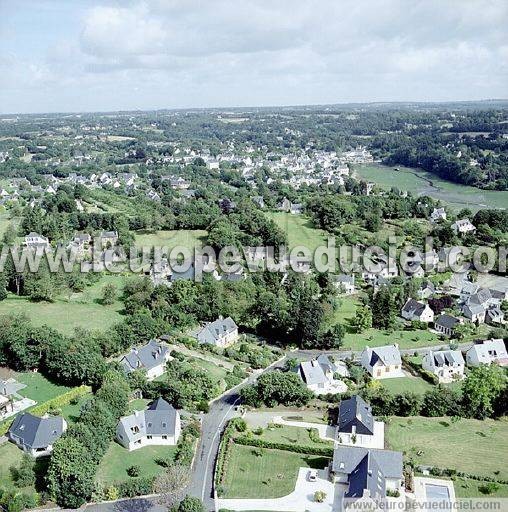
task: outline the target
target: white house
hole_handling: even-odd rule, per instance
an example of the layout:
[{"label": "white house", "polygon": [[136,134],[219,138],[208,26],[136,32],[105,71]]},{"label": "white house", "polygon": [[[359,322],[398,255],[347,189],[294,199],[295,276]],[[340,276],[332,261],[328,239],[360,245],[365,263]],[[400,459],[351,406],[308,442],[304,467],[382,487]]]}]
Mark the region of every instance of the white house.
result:
[{"label": "white house", "polygon": [[434,313],[432,309],[426,304],[415,300],[410,297],[405,304],[402,309],[401,314],[404,319],[411,321],[418,321],[422,322],[429,323],[434,321]]},{"label": "white house", "polygon": [[16,416],[8,432],[9,440],[14,443],[24,451],[34,457],[40,457],[50,455],[53,449],[54,444],[66,430],[67,424],[63,417],[59,416],[51,416],[47,415],[43,417],[35,416],[29,413],[22,413]]},{"label": "white house", "polygon": [[225,318],[219,317],[219,319],[204,325],[200,330],[195,333],[195,336],[199,343],[205,343],[217,346],[222,348],[227,347],[233,344],[237,341],[239,336],[238,331],[238,327],[232,318],[230,317]]},{"label": "white house", "polygon": [[397,343],[392,345],[372,348],[366,346],[361,356],[361,364],[369,373],[373,379],[380,379],[401,377],[405,376],[402,370],[402,363],[398,345]]},{"label": "white house", "polygon": [[446,220],[447,216],[446,212],[444,208],[434,208],[430,216],[430,220],[433,224],[442,220]]},{"label": "white house", "polygon": [[462,235],[475,232],[476,231],[476,227],[472,224],[470,220],[466,218],[467,219],[461,219],[454,222],[451,226],[451,227],[455,234]]},{"label": "white house", "polygon": [[336,440],[338,444],[364,447],[384,449],[384,423],[380,421],[376,421],[373,416],[371,407],[358,395],[354,395],[350,399],[340,401],[336,431]]},{"label": "white house", "polygon": [[149,445],[176,445],[181,433],[181,422],[179,412],[170,404],[161,397],[151,403],[145,411],[136,411],[131,415],[122,417],[117,425],[116,438],[119,443],[130,451]]},{"label": "white house", "polygon": [[465,362],[461,352],[457,350],[450,350],[434,351],[430,350],[423,358],[422,363],[422,368],[437,376],[440,383],[449,383],[463,378]]},{"label": "white house", "polygon": [[339,274],[341,275],[336,275],[332,276],[333,283],[340,293],[348,295],[354,294],[356,290],[355,285],[355,276],[353,275]]},{"label": "white house", "polygon": [[25,246],[31,248],[38,248],[36,247],[48,248],[50,244],[48,238],[37,233],[32,232],[25,236]]},{"label": "white house", "polygon": [[134,348],[127,354],[120,359],[120,363],[127,374],[137,370],[145,370],[147,380],[152,380],[160,376],[164,373],[166,363],[172,359],[169,353],[169,349],[155,340],[150,340],[147,344],[139,348]]},{"label": "white house", "polygon": [[466,361],[469,366],[478,366],[481,364],[485,364],[489,365],[493,363],[503,366],[508,366],[508,353],[503,339],[488,339],[474,345],[466,352]]},{"label": "white house", "polygon": [[[402,453],[389,450],[381,450],[339,445],[335,448],[332,462],[330,466],[330,479],[335,483],[345,484],[346,488],[343,497],[356,500],[367,497],[375,500],[379,500],[387,497],[387,493],[397,491],[402,493],[404,488],[403,475],[403,460]],[[343,505],[337,510],[343,510]],[[377,510],[369,507],[367,510]]]},{"label": "white house", "polygon": [[302,362],[299,367],[299,374],[309,390],[316,394],[325,394],[329,393],[333,394],[347,392],[347,385],[337,377],[340,376],[345,377],[349,376],[349,372],[344,362],[336,360],[329,356],[322,354],[316,359]]}]

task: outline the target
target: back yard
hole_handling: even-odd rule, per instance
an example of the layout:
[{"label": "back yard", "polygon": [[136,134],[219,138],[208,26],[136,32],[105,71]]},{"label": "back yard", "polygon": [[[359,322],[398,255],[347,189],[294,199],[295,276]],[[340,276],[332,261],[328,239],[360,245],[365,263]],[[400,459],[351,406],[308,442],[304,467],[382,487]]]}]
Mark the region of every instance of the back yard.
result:
[{"label": "back yard", "polygon": [[406,418],[392,417],[387,427],[386,438],[389,448],[405,452],[405,456],[414,460],[417,464],[434,466],[441,468],[451,468],[466,473],[508,480],[508,468],[505,463],[508,458],[508,419],[494,420],[489,419],[482,421],[471,419],[460,419],[456,422],[450,418],[426,418],[420,417]]}]

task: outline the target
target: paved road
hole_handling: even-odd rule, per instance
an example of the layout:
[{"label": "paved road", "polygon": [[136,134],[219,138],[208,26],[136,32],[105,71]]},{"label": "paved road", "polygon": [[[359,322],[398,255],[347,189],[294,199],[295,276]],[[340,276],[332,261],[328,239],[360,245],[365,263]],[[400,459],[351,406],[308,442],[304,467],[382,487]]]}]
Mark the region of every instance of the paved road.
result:
[{"label": "paved road", "polygon": [[[201,499],[207,511],[215,511],[213,495],[213,477],[215,464],[222,432],[227,421],[238,414],[236,407],[240,403],[239,390],[246,385],[253,383],[262,373],[277,368],[283,367],[287,358],[295,357],[309,360],[319,355],[323,351],[299,350],[287,354],[287,356],[265,369],[250,376],[245,382],[229,391],[211,404],[209,412],[202,417],[202,435],[198,447],[196,458],[194,464],[192,482],[189,488],[188,493]],[[86,506],[86,512],[165,512],[164,508],[157,505],[155,498],[138,498],[111,503]],[[329,351],[325,353],[342,358],[350,358],[357,361],[360,357],[361,351]],[[401,350],[401,354],[425,353],[430,348],[405,349]],[[467,350],[472,344],[459,344],[459,350]],[[442,347],[431,347],[435,349],[448,348],[449,344],[443,344]]]}]

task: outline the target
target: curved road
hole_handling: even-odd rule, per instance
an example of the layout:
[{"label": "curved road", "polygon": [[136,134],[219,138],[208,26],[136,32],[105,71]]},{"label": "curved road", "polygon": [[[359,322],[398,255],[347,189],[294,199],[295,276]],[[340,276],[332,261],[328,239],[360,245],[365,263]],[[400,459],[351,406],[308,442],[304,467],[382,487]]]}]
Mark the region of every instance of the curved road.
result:
[{"label": "curved road", "polygon": [[[277,368],[283,367],[286,360],[291,357],[309,360],[324,352],[323,351],[307,350],[300,350],[289,353],[268,367],[251,375],[248,379],[211,403],[209,412],[202,416],[202,433],[197,450],[193,468],[192,482],[188,490],[188,494],[199,498],[203,501],[206,511],[215,511],[215,505],[213,495],[214,488],[213,483],[214,469],[222,432],[227,421],[238,414],[236,409],[240,401],[239,391],[243,387],[254,382],[262,373]],[[86,506],[86,512],[166,512],[165,508],[157,505],[156,499],[148,497],[123,500],[117,502]],[[326,353],[338,357],[358,360],[362,351],[324,351]],[[401,355],[409,355],[415,353],[423,354],[431,348],[436,350],[442,348],[448,348],[448,343],[441,346],[425,347],[413,349],[401,349]],[[459,344],[459,350],[466,350],[471,347],[471,343]]]}]

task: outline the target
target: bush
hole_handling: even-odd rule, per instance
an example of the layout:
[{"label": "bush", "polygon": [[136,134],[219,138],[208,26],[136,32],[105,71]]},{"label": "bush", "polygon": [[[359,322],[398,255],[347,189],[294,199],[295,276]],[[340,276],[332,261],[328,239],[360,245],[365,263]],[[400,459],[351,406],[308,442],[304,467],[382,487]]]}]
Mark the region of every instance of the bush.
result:
[{"label": "bush", "polygon": [[314,501],[318,503],[323,503],[326,498],[327,494],[323,491],[316,491],[314,494]]},{"label": "bush", "polygon": [[127,470],[127,474],[131,477],[137,477],[140,475],[141,469],[139,465],[131,465]]},{"label": "bush", "polygon": [[492,482],[488,482],[488,483],[480,485],[478,488],[481,493],[487,495],[488,495],[495,493],[498,489],[499,491],[499,484]]},{"label": "bush", "polygon": [[235,427],[238,432],[245,432],[247,429],[247,425],[246,421],[242,418],[237,418],[235,422]]},{"label": "bush", "polygon": [[118,491],[120,497],[125,498],[151,494],[153,489],[153,477],[139,477],[137,478],[133,478],[119,484]]},{"label": "bush", "polygon": [[325,446],[305,446],[294,444],[288,444],[284,443],[267,441],[262,439],[244,436],[235,438],[234,442],[241,445],[261,448],[283,450],[303,454],[316,455],[333,458],[333,447]]}]

